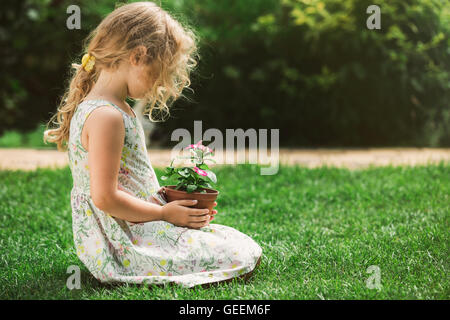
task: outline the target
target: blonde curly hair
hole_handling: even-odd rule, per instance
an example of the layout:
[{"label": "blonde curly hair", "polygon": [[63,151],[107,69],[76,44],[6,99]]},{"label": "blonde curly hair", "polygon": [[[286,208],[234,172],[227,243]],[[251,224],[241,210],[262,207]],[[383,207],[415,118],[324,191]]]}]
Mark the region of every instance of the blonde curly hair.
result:
[{"label": "blonde curly hair", "polygon": [[[85,41],[85,51],[95,58],[95,63],[92,70],[88,71],[79,64],[71,64],[74,70],[68,87],[62,98],[57,111],[47,124],[47,129],[44,133],[44,141],[57,144],[58,150],[65,150],[69,135],[70,123],[78,105],[90,91],[98,78],[102,69],[115,70],[121,62],[127,60],[132,52],[142,46],[148,49],[146,54],[138,54],[138,59],[148,65],[153,66],[152,71],[156,71],[156,75],[151,75],[155,81],[143,99],[146,106],[144,113],[153,121],[165,120],[169,114],[169,106],[177,99],[182,96],[183,89],[190,86],[190,73],[196,65],[199,58],[197,51],[197,40],[195,34],[188,27],[183,26],[165,11],[152,2],[136,2],[119,6],[104,19]],[[152,111],[159,111],[160,119],[155,119]],[[49,128],[51,124],[57,125],[53,128]]]}]

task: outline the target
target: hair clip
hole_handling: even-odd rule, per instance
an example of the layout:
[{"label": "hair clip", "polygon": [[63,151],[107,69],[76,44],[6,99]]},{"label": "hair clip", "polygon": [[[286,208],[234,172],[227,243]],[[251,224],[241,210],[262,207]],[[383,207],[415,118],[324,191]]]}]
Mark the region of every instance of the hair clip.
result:
[{"label": "hair clip", "polygon": [[93,69],[95,62],[95,57],[93,56],[88,53],[86,53],[82,58],[82,66],[85,70],[85,71],[89,72]]}]

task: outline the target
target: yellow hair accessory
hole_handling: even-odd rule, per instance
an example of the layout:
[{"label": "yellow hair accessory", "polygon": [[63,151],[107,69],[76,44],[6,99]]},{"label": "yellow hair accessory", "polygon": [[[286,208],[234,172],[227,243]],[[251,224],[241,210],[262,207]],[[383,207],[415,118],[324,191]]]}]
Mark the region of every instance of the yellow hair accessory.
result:
[{"label": "yellow hair accessory", "polygon": [[87,53],[82,58],[82,66],[85,70],[85,71],[89,72],[93,69],[95,62],[95,57]]}]

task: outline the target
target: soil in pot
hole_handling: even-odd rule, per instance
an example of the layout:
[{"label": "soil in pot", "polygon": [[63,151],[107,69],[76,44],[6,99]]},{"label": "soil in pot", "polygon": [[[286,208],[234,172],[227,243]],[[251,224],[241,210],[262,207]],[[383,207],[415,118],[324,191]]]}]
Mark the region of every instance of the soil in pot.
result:
[{"label": "soil in pot", "polygon": [[198,201],[196,205],[190,207],[202,209],[206,208],[210,210],[210,215],[214,205],[214,203],[218,196],[219,191],[212,189],[206,188],[202,189],[206,191],[205,193],[196,192],[188,193],[185,191],[176,190],[174,185],[169,186],[164,186],[163,189],[167,199],[169,203],[176,200],[186,200],[184,199],[192,200],[196,200]]}]

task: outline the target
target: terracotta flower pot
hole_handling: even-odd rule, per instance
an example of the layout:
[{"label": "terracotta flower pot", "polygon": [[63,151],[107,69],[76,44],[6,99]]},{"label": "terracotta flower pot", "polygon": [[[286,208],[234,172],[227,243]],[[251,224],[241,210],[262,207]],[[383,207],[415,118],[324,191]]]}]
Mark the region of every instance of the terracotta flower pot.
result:
[{"label": "terracotta flower pot", "polygon": [[196,205],[189,207],[203,209],[207,208],[211,212],[214,206],[214,203],[218,196],[219,191],[212,189],[206,188],[202,189],[206,191],[206,193],[195,192],[189,193],[179,190],[175,190],[176,185],[172,185],[168,186],[163,186],[163,192],[165,193],[167,201],[170,202],[177,200],[196,200],[198,201]]}]

